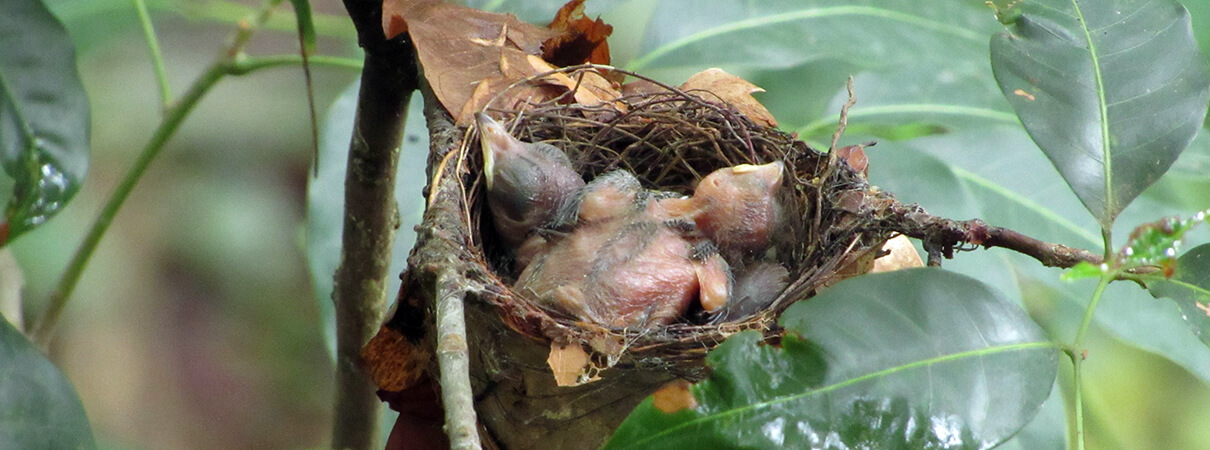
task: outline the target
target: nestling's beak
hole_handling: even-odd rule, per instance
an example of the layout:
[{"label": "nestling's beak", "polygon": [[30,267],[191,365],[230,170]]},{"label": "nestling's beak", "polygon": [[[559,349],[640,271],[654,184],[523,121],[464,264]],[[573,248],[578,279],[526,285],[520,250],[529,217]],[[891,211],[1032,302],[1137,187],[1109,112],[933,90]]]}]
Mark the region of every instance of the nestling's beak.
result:
[{"label": "nestling's beak", "polygon": [[475,115],[477,128],[479,132],[484,162],[484,170],[487,186],[490,190],[494,185],[494,177],[497,155],[512,151],[513,152],[522,151],[524,143],[511,136],[502,125],[483,112],[477,112]]},{"label": "nestling's beak", "polygon": [[731,168],[735,175],[752,174],[764,182],[769,188],[769,194],[774,194],[780,186],[783,178],[784,167],[784,163],[780,161],[774,161],[774,162],[761,165],[740,164]]}]

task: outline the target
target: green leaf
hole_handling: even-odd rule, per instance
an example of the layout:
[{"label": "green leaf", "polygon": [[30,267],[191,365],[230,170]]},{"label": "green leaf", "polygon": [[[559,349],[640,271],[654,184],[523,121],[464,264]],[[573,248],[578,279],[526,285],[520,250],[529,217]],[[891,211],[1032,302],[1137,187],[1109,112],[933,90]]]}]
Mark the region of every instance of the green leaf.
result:
[{"label": "green leaf", "polygon": [[[902,143],[890,142],[880,144],[867,153],[871,159],[871,180],[907,202],[918,202],[932,213],[950,217],[978,217],[994,225],[1009,228],[1039,239],[1098,251],[1101,240],[1096,222],[1082,211],[1079,201],[1053,167],[1021,129],[998,128],[976,129]],[[1045,267],[1029,257],[999,248],[960,253],[951,261],[945,261],[946,268],[986,281],[1002,292],[1011,293],[1013,288],[1004,286],[1005,280],[1026,293],[1031,312],[1057,342],[1071,342],[1094,286],[1087,282],[1063,282],[1058,279],[1059,271]],[[1129,344],[1164,357],[1183,367],[1203,382],[1210,383],[1210,350],[1189,331],[1179,311],[1168,302],[1159,301],[1133,283],[1112,283],[1094,316],[1095,325]],[[1144,195],[1122,213],[1114,234],[1124,241],[1133,225],[1167,215],[1189,215],[1187,206],[1171,206]],[[938,176],[938,171],[920,172],[916,161],[933,157],[944,160],[958,177],[956,185]],[[1198,202],[1205,208],[1205,197]]]},{"label": "green leaf", "polygon": [[922,7],[914,2],[888,2],[881,0],[824,0],[809,2],[786,0],[739,2],[728,0],[689,1],[661,1],[648,25],[639,55],[625,67],[637,71],[655,68],[720,66],[727,68],[790,68],[809,61],[831,59],[853,63],[866,68],[925,63],[937,55],[970,49],[984,49],[989,30],[988,9],[974,2],[952,2],[943,6]]},{"label": "green leaf", "polygon": [[0,245],[43,223],[59,211],[79,189],[88,166],[89,130],[89,104],[77,72],[73,47],[64,28],[39,0],[7,0],[0,3],[0,69],[0,164],[14,183],[12,196],[8,199],[4,223],[0,225]]},{"label": "green leaf", "polygon": [[[318,176],[310,180],[307,191],[306,250],[308,265],[318,301],[323,331],[330,357],[335,355],[335,314],[331,296],[333,291],[333,276],[340,260],[344,204],[344,181],[360,82],[355,79],[333,103],[327,112],[321,131]],[[406,117],[413,118],[406,123],[397,172],[395,193],[402,221],[395,237],[390,273],[399,274],[406,265],[406,259],[415,241],[414,226],[420,222],[425,203],[421,191],[426,183],[425,172],[428,144],[428,138],[422,113],[422,99],[417,95],[412,98]],[[389,293],[397,292],[400,284],[399,276],[388,276]]]},{"label": "green leaf", "polygon": [[941,270],[916,269],[858,277],[841,283],[787,310],[780,322],[789,332],[778,347],[760,344],[757,332],[737,333],[709,355],[712,377],[692,388],[700,406],[666,415],[645,402],[619,429],[607,448],[804,448],[826,446],[864,448],[988,448],[1005,441],[1029,422],[1052,390],[1059,353],[1018,306],[998,296],[977,280]]},{"label": "green leaf", "polygon": [[1210,244],[1204,244],[1189,251],[1178,259],[1174,276],[1170,280],[1153,283],[1148,287],[1155,297],[1167,297],[1175,302],[1183,319],[1188,323],[1191,330],[1204,344],[1210,345]]},{"label": "green leaf", "polygon": [[95,447],[91,429],[82,404],[68,379],[6,320],[0,315],[0,448],[25,449],[90,449]]},{"label": "green leaf", "polygon": [[991,42],[991,63],[1001,89],[1034,139],[1103,228],[1109,229],[1119,213],[1170,167],[1202,126],[1210,91],[1210,74],[1193,38],[1187,11],[1173,0],[1130,0],[1102,1],[1038,0],[1024,3],[1011,31],[995,36]]}]

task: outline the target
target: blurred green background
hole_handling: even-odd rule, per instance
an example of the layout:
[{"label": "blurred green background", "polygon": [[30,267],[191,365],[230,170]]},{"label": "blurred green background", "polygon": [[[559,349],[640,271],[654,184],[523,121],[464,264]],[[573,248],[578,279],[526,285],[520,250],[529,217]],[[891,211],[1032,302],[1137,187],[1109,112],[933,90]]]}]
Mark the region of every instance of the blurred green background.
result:
[{"label": "blurred green background", "polygon": [[[291,66],[226,79],[203,100],[136,189],[101,244],[64,316],[51,356],[76,385],[102,448],[294,448],[326,446],[329,435],[332,369],[325,342],[327,282],[309,277],[305,223],[312,151],[302,70]],[[56,219],[16,241],[12,248],[25,274],[27,313],[39,310],[102,204],[158,123],[160,106],[151,65],[132,3],[126,0],[57,0],[48,2],[77,44],[79,68],[92,105],[92,161],[83,190]],[[1091,448],[1210,448],[1210,388],[1192,372],[1210,372],[1210,367],[1184,367],[1118,339],[1116,334],[1100,331],[1090,337],[1086,380]],[[254,2],[150,0],[173,91],[179,94],[224,46],[235,23],[261,4]],[[795,130],[836,111],[844,74],[863,70],[839,60],[752,69],[723,66],[770,90],[761,97],[788,130]],[[1147,194],[1154,200],[1186,213],[1210,206],[1210,157],[1204,135],[1171,176]],[[616,26],[611,43],[618,66],[642,54],[644,34],[657,11],[653,1],[588,1],[588,12]],[[914,187],[894,172],[919,161],[906,145],[889,142],[871,151],[873,181],[944,216],[951,205],[938,203],[946,187],[917,179]],[[359,58],[355,36],[339,1],[313,1],[320,33],[319,54]],[[287,5],[247,50],[254,55],[293,54],[298,47]],[[321,116],[358,76],[354,69],[314,68],[316,100]],[[1034,318],[1067,318],[1070,306],[1046,299],[1059,295],[1044,285],[1017,281],[1016,285]],[[525,20],[547,21],[561,1],[477,1],[475,7],[516,12]],[[945,137],[981,144],[981,152],[1032,145],[1018,133],[1004,138],[995,129]],[[1210,1],[1188,0],[1201,48],[1210,48]],[[715,63],[701,56],[694,65],[655,67],[650,72],[671,83]],[[399,198],[405,221],[398,238],[406,249],[418,207],[418,190]],[[401,179],[412,187],[422,184],[422,157],[405,158]],[[946,267],[978,273],[984,260],[964,255]],[[1062,398],[1055,395],[1040,420],[1061,421]],[[422,131],[412,126],[404,151],[424,151]],[[1070,192],[1028,192],[1069,205]],[[915,145],[943,147],[953,142],[925,140]],[[1000,273],[1004,277],[1027,279],[1028,273]],[[961,167],[962,157],[947,161]]]}]

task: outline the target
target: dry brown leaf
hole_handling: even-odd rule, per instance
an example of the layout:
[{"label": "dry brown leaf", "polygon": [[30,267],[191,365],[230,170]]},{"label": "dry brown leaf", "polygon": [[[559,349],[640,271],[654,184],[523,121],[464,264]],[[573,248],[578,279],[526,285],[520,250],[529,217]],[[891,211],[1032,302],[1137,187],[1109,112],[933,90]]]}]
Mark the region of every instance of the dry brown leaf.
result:
[{"label": "dry brown leaf", "polygon": [[887,272],[909,268],[918,267],[923,267],[924,263],[920,255],[913,244],[907,236],[899,235],[885,242],[883,249],[885,251],[889,251],[890,253],[879,258],[874,261],[871,273]]},{"label": "dry brown leaf", "polygon": [[[734,106],[739,113],[747,117],[755,123],[763,126],[776,127],[777,123],[772,114],[758,101],[751,94],[757,92],[764,92],[763,89],[737,76],[729,74],[719,68],[710,68],[691,76],[686,82],[681,85],[680,89],[705,100],[712,101],[721,100]],[[710,95],[691,91],[705,91],[713,94],[714,98]]]},{"label": "dry brown leaf", "polygon": [[563,346],[552,342],[547,362],[553,373],[557,386],[563,387],[576,386],[597,380],[600,377],[591,374],[593,370],[589,356],[580,345]]},{"label": "dry brown leaf", "polygon": [[571,0],[558,11],[548,28],[560,34],[543,42],[543,58],[556,66],[563,67],[587,63],[610,65],[610,56],[607,38],[612,32],[612,26],[605,24],[599,17],[595,20],[587,18],[584,13],[584,0]]},{"label": "dry brown leaf", "polygon": [[[588,106],[596,106],[600,104],[617,100],[622,94],[603,76],[595,70],[586,69],[568,73],[553,73],[541,79],[542,82],[562,87],[572,92],[576,103]],[[528,60],[535,74],[549,72],[557,69],[543,59],[530,55]],[[614,103],[615,107],[620,109],[625,108],[621,103]]]},{"label": "dry brown leaf", "polygon": [[[384,30],[389,38],[402,31],[408,31],[427,80],[444,107],[452,114],[458,114],[456,121],[460,124],[469,124],[472,116],[461,112],[468,110],[474,112],[473,105],[467,105],[477,88],[486,80],[501,80],[505,83],[489,82],[490,86],[506,85],[533,74],[526,55],[540,54],[542,42],[557,36],[557,32],[522,22],[510,14],[495,14],[430,0],[426,1],[386,0],[384,4]],[[496,90],[485,94],[495,94]]]},{"label": "dry brown leaf", "polygon": [[415,346],[396,330],[385,326],[362,348],[361,355],[366,364],[366,368],[372,380],[379,389],[389,391],[401,391],[415,385],[421,378],[430,363],[432,356],[431,352],[421,347]]},{"label": "dry brown leaf", "polygon": [[864,151],[865,145],[851,145],[842,147],[836,150],[836,157],[845,160],[849,166],[860,173],[864,176],[868,176],[868,167],[869,161],[867,156]]},{"label": "dry brown leaf", "polygon": [[662,387],[653,394],[653,406],[664,413],[672,413],[687,409],[697,409],[698,403],[690,389],[690,384],[687,380],[678,379]]},{"label": "dry brown leaf", "polygon": [[[599,20],[591,20],[583,15],[582,0],[574,0],[562,8],[549,29],[521,22],[514,15],[490,13],[431,0],[385,0],[383,7],[383,29],[388,38],[403,32],[409,33],[426,78],[440,102],[455,118],[456,124],[467,125],[472,121],[473,113],[482,109],[503,90],[518,81],[559,66],[589,62],[607,64],[609,60],[606,39],[613,29]],[[556,98],[575,88],[576,101],[591,105],[615,99],[620,95],[607,79],[598,73],[590,76],[562,75],[564,79],[549,84],[565,87],[561,90],[546,87],[519,86],[491,104],[494,108],[517,109],[525,102],[539,102]],[[546,63],[540,71],[530,60],[546,53],[557,66]],[[575,80],[569,86],[565,79]]]}]

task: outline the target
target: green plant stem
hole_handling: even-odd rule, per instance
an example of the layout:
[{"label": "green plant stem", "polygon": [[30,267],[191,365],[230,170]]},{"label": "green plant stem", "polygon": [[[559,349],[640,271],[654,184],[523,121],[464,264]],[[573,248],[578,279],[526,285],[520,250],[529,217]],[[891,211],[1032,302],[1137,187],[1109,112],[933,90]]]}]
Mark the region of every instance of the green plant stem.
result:
[{"label": "green plant stem", "polygon": [[[211,88],[225,76],[231,74],[234,62],[240,58],[241,50],[256,29],[256,25],[246,24],[239,28],[232,42],[225,52],[196,80],[182,97],[168,106],[165,117],[106,203],[67,267],[55,290],[47,301],[47,306],[34,327],[31,338],[36,345],[44,349],[48,346],[65,305],[76,287],[85,268],[101,239],[111,224],[114,218],[146,170],[193,109]],[[269,18],[274,8],[283,0],[270,0],[260,12],[253,23],[259,25]]]},{"label": "green plant stem", "polygon": [[167,109],[172,96],[161,49],[146,5],[144,0],[133,0],[137,11],[141,27],[148,45],[153,67],[156,74],[157,83],[159,87],[162,107]]},{"label": "green plant stem", "polygon": [[1109,283],[1113,281],[1117,276],[1116,270],[1102,274],[1088,306],[1085,311],[1080,325],[1077,331],[1072,347],[1076,351],[1082,351],[1084,339],[1085,339],[1097,307],[1103,296],[1103,294]]},{"label": "green plant stem", "polygon": [[1084,428],[1084,417],[1082,391],[1082,366],[1085,355],[1083,344],[1086,337],[1096,310],[1108,285],[1119,275],[1115,269],[1105,271],[1102,275],[1086,309],[1072,345],[1067,349],[1067,353],[1071,359],[1073,366],[1073,393],[1076,431],[1075,436],[1077,449],[1081,450],[1085,449]]},{"label": "green plant stem", "polygon": [[1075,427],[1076,431],[1075,435],[1076,447],[1079,450],[1085,450],[1085,433],[1083,408],[1082,387],[1082,377],[1083,351],[1079,349],[1071,349],[1066,352],[1073,363],[1073,399],[1075,415]]},{"label": "green plant stem", "polygon": [[[264,69],[288,66],[301,66],[303,62],[301,55],[272,55],[268,56],[246,58],[236,62],[231,67],[231,75],[240,75]],[[350,58],[318,55],[311,55],[306,58],[308,63],[313,66],[324,66],[343,69],[360,70],[363,65],[362,60]]]}]

